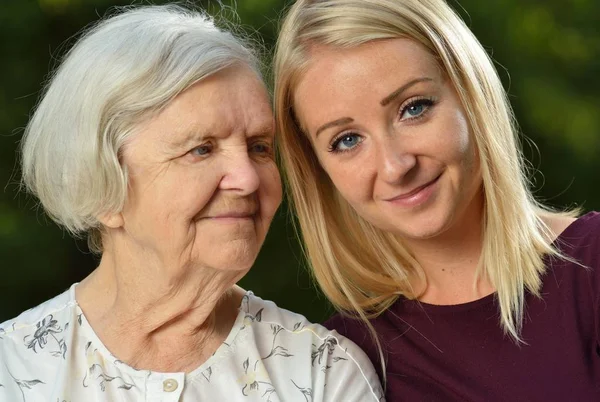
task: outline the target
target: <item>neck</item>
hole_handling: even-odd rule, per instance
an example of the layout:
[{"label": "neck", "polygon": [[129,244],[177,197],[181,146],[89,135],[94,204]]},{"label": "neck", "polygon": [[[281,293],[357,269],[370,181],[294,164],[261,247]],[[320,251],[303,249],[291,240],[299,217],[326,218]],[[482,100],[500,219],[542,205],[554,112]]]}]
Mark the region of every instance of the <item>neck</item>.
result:
[{"label": "neck", "polygon": [[227,336],[236,318],[243,291],[233,285],[241,278],[240,271],[222,271],[194,266],[176,261],[168,262],[159,257],[128,251],[136,249],[128,247],[108,247],[104,253],[98,268],[77,287],[77,300],[91,326],[108,349],[121,360],[135,368],[159,371],[191,371],[210,357]]},{"label": "neck", "polygon": [[481,255],[483,235],[483,207],[482,202],[476,200],[448,229],[441,234],[433,238],[406,241],[406,243],[425,273],[425,280],[416,278],[413,282],[413,287],[419,295],[419,300],[430,304],[447,305],[464,303],[479,299],[494,292],[492,285],[484,278],[477,278],[477,272]]}]

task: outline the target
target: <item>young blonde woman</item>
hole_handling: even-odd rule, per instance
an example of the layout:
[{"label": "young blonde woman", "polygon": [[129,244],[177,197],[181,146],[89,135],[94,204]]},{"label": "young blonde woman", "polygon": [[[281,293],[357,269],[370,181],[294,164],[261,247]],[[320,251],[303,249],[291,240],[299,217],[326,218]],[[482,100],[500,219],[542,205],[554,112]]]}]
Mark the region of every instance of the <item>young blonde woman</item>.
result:
[{"label": "young blonde woman", "polygon": [[359,344],[384,371],[388,400],[430,401],[583,401],[600,400],[600,259],[600,214],[590,213],[577,219],[574,213],[555,213],[536,202],[528,186],[510,106],[492,62],[476,38],[444,0],[299,0],[291,7],[282,26],[275,57],[275,103],[280,149],[287,177],[287,184],[310,263],[322,290],[341,312],[327,323]]}]

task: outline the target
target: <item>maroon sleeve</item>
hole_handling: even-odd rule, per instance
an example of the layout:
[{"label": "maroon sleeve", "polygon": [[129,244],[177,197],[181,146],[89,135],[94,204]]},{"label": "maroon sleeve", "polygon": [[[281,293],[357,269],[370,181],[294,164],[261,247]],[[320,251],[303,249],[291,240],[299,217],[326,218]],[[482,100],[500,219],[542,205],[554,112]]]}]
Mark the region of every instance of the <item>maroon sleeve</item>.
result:
[{"label": "maroon sleeve", "polygon": [[[569,230],[568,233],[560,236],[559,248],[563,253],[572,258],[587,269],[588,287],[594,304],[593,310],[595,329],[595,337],[597,348],[597,353],[600,354],[600,213],[596,212],[591,212],[579,218],[576,229]],[[577,288],[572,290],[577,293]]]},{"label": "maroon sleeve", "polygon": [[593,272],[591,276],[592,279],[590,284],[594,297],[594,314],[596,334],[597,352],[600,355],[600,213],[594,213],[590,218],[589,246],[585,249],[584,254],[580,260],[585,265]]}]

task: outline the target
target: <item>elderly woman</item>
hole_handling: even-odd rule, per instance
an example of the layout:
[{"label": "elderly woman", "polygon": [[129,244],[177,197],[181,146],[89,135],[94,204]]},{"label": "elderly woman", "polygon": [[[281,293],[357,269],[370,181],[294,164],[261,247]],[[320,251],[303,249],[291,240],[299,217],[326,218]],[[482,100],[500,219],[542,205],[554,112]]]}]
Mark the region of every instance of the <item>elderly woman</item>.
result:
[{"label": "elderly woman", "polygon": [[275,105],[282,155],[308,256],[319,283],[332,302],[345,314],[336,316],[327,324],[359,343],[378,366],[384,365],[388,400],[437,401],[600,401],[600,214],[590,213],[575,220],[574,214],[553,212],[535,201],[529,188],[506,95],[489,56],[466,26],[443,0],[299,0],[291,7],[283,25],[277,47]]},{"label": "elderly woman", "polygon": [[352,342],[235,286],[254,262],[281,198],[280,180],[273,153],[273,117],[254,54],[230,33],[217,29],[206,15],[167,5],[129,10],[96,25],[79,40],[56,72],[26,130],[22,150],[24,182],[54,220],[75,234],[90,232],[91,245],[102,254],[100,264],[91,275],[58,296],[0,326],[0,401],[381,401],[377,376],[367,357]]}]

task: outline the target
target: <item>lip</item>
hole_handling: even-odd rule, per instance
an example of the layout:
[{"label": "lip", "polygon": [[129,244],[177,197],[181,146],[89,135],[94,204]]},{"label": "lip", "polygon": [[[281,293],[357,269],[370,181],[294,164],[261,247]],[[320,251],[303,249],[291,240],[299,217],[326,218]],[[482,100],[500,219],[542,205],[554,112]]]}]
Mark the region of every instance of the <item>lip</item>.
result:
[{"label": "lip", "polygon": [[419,205],[427,201],[430,197],[433,192],[434,188],[442,174],[440,174],[434,179],[410,191],[388,199],[385,199],[385,201],[402,206],[411,207]]},{"label": "lip", "polygon": [[230,212],[226,213],[208,216],[204,219],[219,220],[237,220],[254,219],[254,218],[256,214],[255,212]]}]

